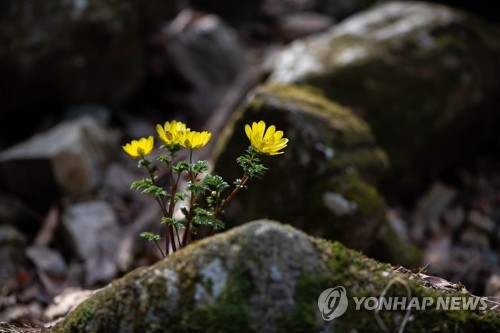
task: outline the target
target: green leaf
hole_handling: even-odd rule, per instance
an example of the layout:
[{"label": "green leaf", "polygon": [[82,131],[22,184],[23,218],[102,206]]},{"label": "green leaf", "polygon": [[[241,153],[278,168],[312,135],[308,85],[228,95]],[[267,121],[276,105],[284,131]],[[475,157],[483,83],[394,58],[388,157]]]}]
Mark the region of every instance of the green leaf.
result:
[{"label": "green leaf", "polygon": [[174,196],[174,201],[176,202],[185,200],[187,198],[188,194],[184,193],[176,193]]},{"label": "green leaf", "polygon": [[198,207],[195,209],[195,213],[200,216],[211,216],[212,214],[211,212],[207,210],[200,207]]},{"label": "green leaf", "polygon": [[224,222],[218,219],[212,219],[210,225],[215,230],[223,230],[225,226]]},{"label": "green leaf", "polygon": [[175,173],[180,173],[189,169],[189,164],[188,162],[183,160],[184,161],[179,161],[176,165],[172,167],[172,171]]},{"label": "green leaf", "polygon": [[140,232],[140,237],[142,237],[148,239],[150,241],[156,241],[160,240],[160,236],[158,234],[154,234],[150,232],[142,232],[141,234]]},{"label": "green leaf", "polygon": [[269,170],[261,164],[256,161],[252,161],[249,166],[247,172],[249,179],[255,179],[253,178],[261,179],[264,174],[266,170]]},{"label": "green leaf", "polygon": [[187,185],[186,189],[190,192],[196,194],[203,194],[207,189],[207,187],[203,185],[197,185],[190,182]]},{"label": "green leaf", "polygon": [[158,186],[154,185],[150,185],[141,192],[148,194],[151,194],[158,197],[165,197],[168,195],[166,191],[162,188]]},{"label": "green leaf", "polygon": [[228,188],[229,184],[226,182],[224,180],[221,176],[217,175],[207,174],[204,179],[204,184],[208,186],[211,190],[212,188],[217,192],[222,192]]},{"label": "green leaf", "polygon": [[176,143],[174,144],[168,145],[164,144],[160,146],[160,149],[167,150],[173,155],[181,149],[181,148],[180,144]]},{"label": "green leaf", "polygon": [[172,160],[169,156],[163,155],[160,156],[156,159],[161,162],[165,163],[169,165],[172,161]]},{"label": "green leaf", "polygon": [[136,189],[138,190],[144,187],[148,187],[153,185],[151,179],[147,178],[145,179],[139,180],[132,183],[131,185],[131,189]]},{"label": "green leaf", "polygon": [[138,163],[138,167],[140,168],[143,167],[148,168],[151,163],[148,159],[144,158],[141,158]]},{"label": "green leaf", "polygon": [[172,225],[176,228],[179,229],[183,227],[184,227],[184,221],[183,221],[168,217],[162,217],[162,219],[161,223],[164,224]]},{"label": "green leaf", "polygon": [[208,163],[209,162],[205,160],[201,160],[193,164],[191,170],[194,172],[192,173],[198,174],[208,170],[209,168]]}]

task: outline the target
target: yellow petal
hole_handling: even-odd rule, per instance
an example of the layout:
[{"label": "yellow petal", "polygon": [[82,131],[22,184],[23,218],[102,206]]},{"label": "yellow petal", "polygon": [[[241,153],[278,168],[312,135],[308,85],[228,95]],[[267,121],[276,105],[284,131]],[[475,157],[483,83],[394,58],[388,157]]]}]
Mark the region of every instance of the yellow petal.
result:
[{"label": "yellow petal", "polygon": [[279,141],[283,136],[284,135],[283,131],[276,131],[274,135],[274,137],[275,141]]},{"label": "yellow petal", "polygon": [[257,132],[261,138],[262,136],[263,138],[265,131],[265,122],[261,120],[257,125]]},{"label": "yellow petal", "polygon": [[147,145],[146,154],[149,154],[152,150],[154,146],[154,140],[153,136],[149,136],[147,141]]},{"label": "yellow petal", "polygon": [[255,136],[258,132],[258,123],[254,122],[253,121],[252,128],[252,135]]},{"label": "yellow petal", "polygon": [[248,138],[251,140],[252,135],[252,131],[251,127],[247,124],[246,126],[245,124],[245,132]]},{"label": "yellow petal", "polygon": [[288,143],[288,139],[287,138],[283,138],[275,142],[275,145],[282,145],[282,144],[286,145]]},{"label": "yellow petal", "polygon": [[274,136],[274,134],[276,131],[276,127],[273,125],[271,125],[267,130],[264,137],[266,139],[268,139]]}]

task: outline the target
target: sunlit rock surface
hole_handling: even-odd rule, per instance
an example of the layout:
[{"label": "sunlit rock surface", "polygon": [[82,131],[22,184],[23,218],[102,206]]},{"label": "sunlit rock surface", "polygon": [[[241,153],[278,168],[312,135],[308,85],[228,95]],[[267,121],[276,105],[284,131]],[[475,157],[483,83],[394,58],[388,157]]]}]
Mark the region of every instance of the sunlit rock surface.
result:
[{"label": "sunlit rock surface", "polygon": [[391,169],[385,185],[389,188],[398,189],[399,196],[422,187],[427,181],[453,163],[466,159],[492,141],[496,136],[494,124],[498,119],[496,96],[500,90],[500,31],[499,27],[462,12],[442,6],[421,2],[389,2],[352,16],[325,33],[294,41],[277,58],[269,81],[291,83],[307,83],[322,89],[333,100],[348,106],[369,122],[380,145],[388,154],[391,161]]}]

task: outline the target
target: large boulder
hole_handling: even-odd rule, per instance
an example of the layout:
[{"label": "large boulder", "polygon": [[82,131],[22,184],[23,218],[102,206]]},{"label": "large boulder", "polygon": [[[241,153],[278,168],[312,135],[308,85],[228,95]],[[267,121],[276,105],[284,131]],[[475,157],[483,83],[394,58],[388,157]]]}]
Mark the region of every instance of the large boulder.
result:
[{"label": "large boulder", "polygon": [[244,125],[263,120],[269,125],[274,124],[290,141],[283,155],[262,158],[264,165],[269,168],[263,179],[249,182],[248,189],[242,190],[228,206],[223,217],[228,227],[258,218],[266,217],[290,223],[314,235],[340,240],[357,249],[366,249],[384,218],[385,203],[373,186],[383,174],[388,164],[386,155],[377,145],[368,125],[345,108],[330,101],[312,88],[296,86],[270,84],[256,88],[228,122],[216,146],[214,156],[214,172],[230,182],[241,177],[242,171],[236,164],[235,160],[250,145],[244,130]]},{"label": "large boulder", "polygon": [[369,122],[380,145],[388,153],[392,167],[386,182],[387,188],[398,189],[400,195],[422,187],[431,179],[461,158],[465,159],[495,137],[498,127],[497,97],[500,90],[500,28],[465,13],[444,6],[421,2],[389,2],[352,16],[325,33],[298,40],[290,44],[276,59],[270,81],[285,83],[307,83],[322,89],[329,98],[348,106]]},{"label": "large boulder", "polygon": [[[73,332],[219,332],[257,332],[264,333],[287,332],[374,332],[404,327],[404,332],[455,332],[458,326],[461,332],[495,332],[500,328],[500,318],[486,307],[482,312],[477,309],[447,311],[436,309],[437,298],[455,297],[453,303],[474,302],[484,307],[461,287],[454,291],[436,290],[425,286],[430,283],[415,278],[416,274],[404,274],[390,266],[371,259],[340,244],[313,238],[294,228],[270,221],[265,220],[249,223],[225,233],[193,244],[151,267],[138,269],[113,282],[94,294],[50,330],[54,333]],[[421,305],[423,297],[434,302],[434,307],[430,306],[424,311],[415,307],[409,311],[376,311],[365,308],[383,294],[399,298],[413,296]],[[334,320],[323,320],[332,303],[320,312],[317,304],[324,305],[319,296],[327,289],[335,287],[341,299],[334,314],[339,317]],[[361,311],[356,311],[355,297],[371,297],[371,302],[365,302]],[[402,304],[409,304],[407,297]]]}]

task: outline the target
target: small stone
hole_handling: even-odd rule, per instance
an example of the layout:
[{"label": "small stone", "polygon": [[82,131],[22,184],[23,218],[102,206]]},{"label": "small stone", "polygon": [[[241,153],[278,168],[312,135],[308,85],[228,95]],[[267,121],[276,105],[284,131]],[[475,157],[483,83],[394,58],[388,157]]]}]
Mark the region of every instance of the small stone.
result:
[{"label": "small stone", "polygon": [[324,205],[332,212],[337,216],[350,215],[356,211],[357,206],[355,202],[351,202],[345,199],[341,194],[329,192],[325,192],[322,197]]},{"label": "small stone", "polygon": [[416,211],[414,217],[414,225],[418,226],[424,230],[428,230],[433,234],[437,234],[441,228],[441,220],[442,216],[453,200],[456,195],[456,190],[439,182],[435,182],[426,193],[418,202]]},{"label": "small stone", "polygon": [[500,273],[496,273],[491,275],[488,279],[486,283],[485,290],[485,296],[489,298],[493,298],[493,300],[497,300],[500,296]]},{"label": "small stone", "polygon": [[485,232],[488,234],[492,234],[494,231],[496,227],[495,222],[490,218],[489,217],[482,214],[475,210],[471,210],[468,215],[467,218],[469,222],[480,230]]},{"label": "small stone", "polygon": [[61,277],[66,276],[68,268],[64,259],[60,253],[49,248],[45,246],[34,245],[26,249],[26,256],[34,263],[37,268],[42,270],[48,273]]},{"label": "small stone", "polygon": [[64,213],[62,219],[64,227],[69,234],[73,245],[79,257],[85,262],[86,280],[86,285],[91,285],[97,282],[104,281],[108,281],[116,275],[117,271],[115,260],[122,233],[123,233],[118,224],[116,214],[108,203],[101,201],[94,201],[75,204],[67,208]]},{"label": "small stone", "polygon": [[486,250],[490,249],[490,240],[487,234],[482,231],[472,227],[468,227],[468,228],[464,230],[460,236],[460,240],[462,244],[475,247]]}]

